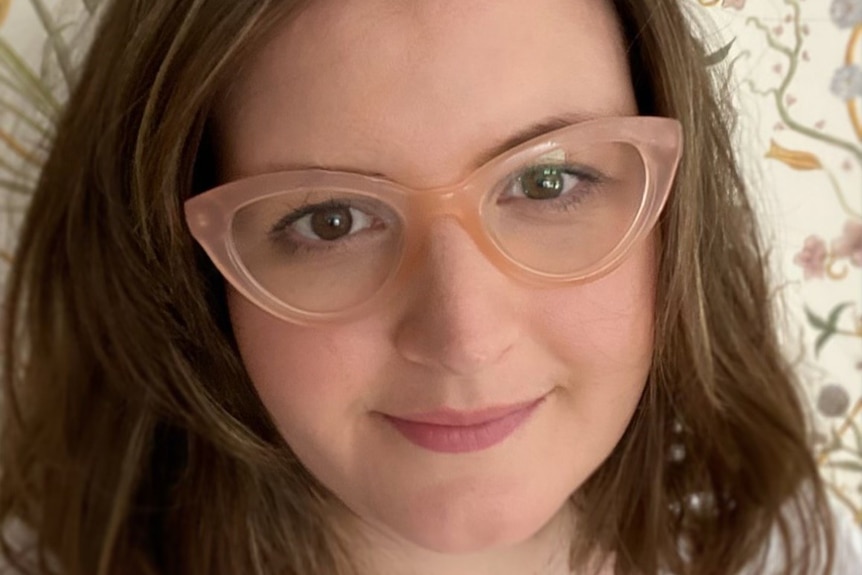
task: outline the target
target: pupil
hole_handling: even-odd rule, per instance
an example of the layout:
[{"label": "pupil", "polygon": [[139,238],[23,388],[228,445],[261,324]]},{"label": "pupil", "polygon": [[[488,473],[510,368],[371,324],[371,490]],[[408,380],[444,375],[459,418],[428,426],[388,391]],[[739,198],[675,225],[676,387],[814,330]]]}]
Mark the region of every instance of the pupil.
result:
[{"label": "pupil", "polygon": [[563,190],[564,182],[563,178],[557,168],[537,168],[528,173],[524,187],[524,192],[527,197],[533,199],[550,199],[558,197]]},{"label": "pupil", "polygon": [[349,208],[341,207],[335,207],[316,212],[312,215],[311,224],[312,231],[319,237],[324,240],[335,240],[348,234],[352,228],[353,222]]}]

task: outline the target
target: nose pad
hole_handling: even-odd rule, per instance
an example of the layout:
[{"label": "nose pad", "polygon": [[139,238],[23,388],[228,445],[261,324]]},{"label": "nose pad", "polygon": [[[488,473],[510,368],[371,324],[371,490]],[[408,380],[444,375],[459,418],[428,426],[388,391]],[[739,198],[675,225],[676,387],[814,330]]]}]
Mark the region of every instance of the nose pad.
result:
[{"label": "nose pad", "polygon": [[465,230],[454,220],[444,219],[431,224],[408,294],[409,304],[404,307],[395,334],[395,345],[400,354],[411,362],[455,375],[473,375],[501,360],[513,346],[519,337],[520,324],[515,295],[517,288],[512,279],[505,275],[488,260]]}]

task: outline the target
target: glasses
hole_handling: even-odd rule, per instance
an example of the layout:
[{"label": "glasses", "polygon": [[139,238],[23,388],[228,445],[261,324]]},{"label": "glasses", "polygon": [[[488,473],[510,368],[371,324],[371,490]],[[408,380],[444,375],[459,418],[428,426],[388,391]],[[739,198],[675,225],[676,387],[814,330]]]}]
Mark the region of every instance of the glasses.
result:
[{"label": "glasses", "polygon": [[542,287],[595,281],[618,266],[632,247],[652,230],[667,199],[682,152],[682,130],[678,120],[655,117],[600,118],[559,129],[524,143],[488,162],[458,184],[434,189],[414,190],[380,178],[315,169],[258,175],[223,185],[185,201],[186,219],[192,235],[233,287],[265,311],[292,323],[308,324],[356,317],[397,295],[397,288],[421,262],[428,229],[443,218],[455,218],[491,263],[510,276]]}]

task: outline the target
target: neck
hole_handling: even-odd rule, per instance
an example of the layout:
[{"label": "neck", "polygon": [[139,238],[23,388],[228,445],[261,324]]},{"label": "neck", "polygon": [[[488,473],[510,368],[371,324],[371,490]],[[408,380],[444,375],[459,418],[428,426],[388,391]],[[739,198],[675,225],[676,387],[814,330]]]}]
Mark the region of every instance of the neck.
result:
[{"label": "neck", "polygon": [[[448,554],[425,549],[401,538],[384,528],[370,524],[352,514],[339,522],[364,573],[381,575],[574,575],[568,565],[569,546],[575,534],[573,515],[569,506],[564,506],[554,517],[529,539],[516,544],[466,553]],[[592,573],[612,573],[603,569]]]}]

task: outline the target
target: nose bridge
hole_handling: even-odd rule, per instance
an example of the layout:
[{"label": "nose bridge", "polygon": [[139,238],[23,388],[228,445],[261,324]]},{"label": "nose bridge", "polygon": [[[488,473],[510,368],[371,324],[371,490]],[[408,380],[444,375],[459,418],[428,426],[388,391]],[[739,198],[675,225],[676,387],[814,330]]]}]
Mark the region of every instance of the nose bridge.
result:
[{"label": "nose bridge", "polygon": [[[427,251],[431,235],[449,226],[457,224],[473,243],[488,255],[488,244],[486,240],[480,213],[480,203],[483,190],[479,189],[474,176],[461,182],[447,186],[413,193],[410,198],[412,205],[410,226],[415,234],[414,240],[422,250]],[[442,222],[446,222],[443,228],[438,227]]]},{"label": "nose bridge", "polygon": [[410,290],[409,305],[404,313],[397,330],[396,345],[403,356],[411,361],[459,375],[472,375],[500,360],[517,340],[519,327],[514,314],[513,296],[516,288],[511,281],[487,259],[454,213],[442,207],[446,205],[441,201],[435,218],[429,220]]},{"label": "nose bridge", "polygon": [[449,211],[429,221],[420,249],[424,265],[421,266],[434,282],[446,278],[445,286],[452,290],[459,283],[474,275],[500,275],[500,273],[486,257],[470,232],[465,228],[463,220]]},{"label": "nose bridge", "polygon": [[427,227],[426,224],[446,216],[453,217],[464,224],[478,215],[480,196],[476,193],[482,190],[477,190],[476,183],[471,179],[447,186],[425,190],[415,190],[411,195],[411,201],[414,205],[413,216],[420,220],[421,227]]}]

